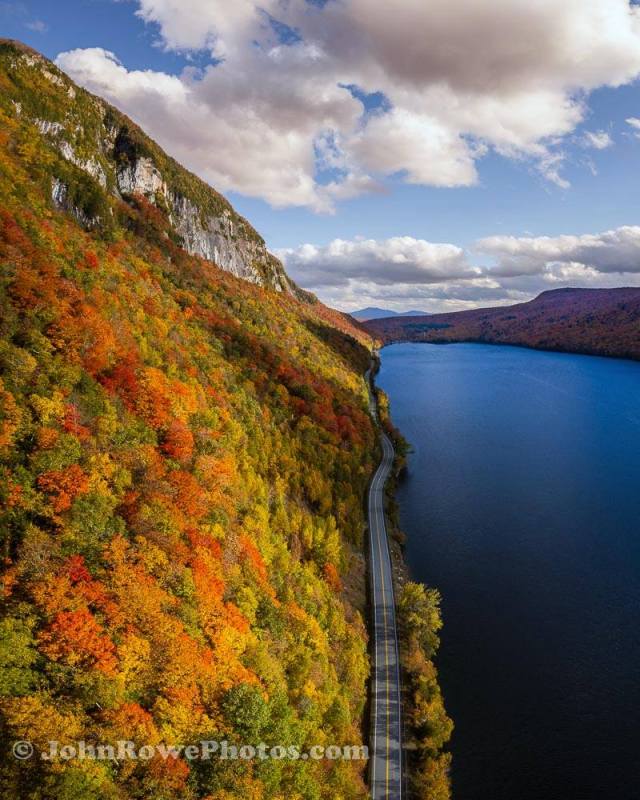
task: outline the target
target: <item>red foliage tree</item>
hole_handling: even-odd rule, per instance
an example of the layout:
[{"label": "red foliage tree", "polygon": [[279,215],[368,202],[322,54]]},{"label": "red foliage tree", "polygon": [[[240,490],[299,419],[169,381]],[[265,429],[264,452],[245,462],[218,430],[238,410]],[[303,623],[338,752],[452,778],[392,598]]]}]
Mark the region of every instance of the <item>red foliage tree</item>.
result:
[{"label": "red foliage tree", "polygon": [[85,608],[62,612],[56,615],[51,625],[40,635],[40,642],[43,652],[54,661],[61,661],[69,665],[84,668],[94,668],[106,674],[115,674],[117,664],[115,644],[103,633],[103,630],[89,610]]},{"label": "red foliage tree", "polygon": [[79,465],[74,464],[65,469],[48,471],[39,476],[37,482],[40,489],[50,495],[51,503],[54,511],[58,514],[68,510],[77,496],[88,492],[88,477]]},{"label": "red foliage tree", "polygon": [[170,424],[164,435],[161,447],[162,452],[166,455],[182,463],[186,462],[193,456],[194,442],[194,437],[189,427],[182,420],[174,419]]}]

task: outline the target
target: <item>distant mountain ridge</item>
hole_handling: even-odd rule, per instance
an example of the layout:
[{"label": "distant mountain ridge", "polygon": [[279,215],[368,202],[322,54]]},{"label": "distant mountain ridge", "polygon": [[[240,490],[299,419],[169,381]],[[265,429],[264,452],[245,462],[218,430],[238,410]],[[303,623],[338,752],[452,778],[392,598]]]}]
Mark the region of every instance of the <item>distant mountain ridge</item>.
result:
[{"label": "distant mountain ridge", "polygon": [[402,312],[397,312],[392,310],[375,307],[368,307],[354,312],[350,312],[350,316],[361,322],[365,322],[369,320],[392,317],[423,316],[429,316],[429,312],[423,311],[413,310]]},{"label": "distant mountain ridge", "polygon": [[514,305],[433,315],[426,318],[420,316],[367,321],[363,326],[386,344],[403,341],[441,343],[469,341],[518,345],[541,349],[628,358],[640,360],[640,288],[597,289],[564,288],[544,292],[531,301]]},{"label": "distant mountain ridge", "polygon": [[263,239],[245,218],[239,215],[224,197],[169,156],[131,120],[111,105],[76,85],[69,77],[45,57],[20,42],[0,38],[0,75],[2,91],[14,114],[31,122],[56,155],[51,164],[51,197],[56,206],[71,213],[88,229],[106,221],[99,216],[105,211],[102,195],[106,194],[124,199],[143,198],[167,217],[178,243],[191,255],[197,255],[250,282],[297,295],[302,299],[312,299],[312,295],[301,290],[288,278],[281,262],[269,252]]}]

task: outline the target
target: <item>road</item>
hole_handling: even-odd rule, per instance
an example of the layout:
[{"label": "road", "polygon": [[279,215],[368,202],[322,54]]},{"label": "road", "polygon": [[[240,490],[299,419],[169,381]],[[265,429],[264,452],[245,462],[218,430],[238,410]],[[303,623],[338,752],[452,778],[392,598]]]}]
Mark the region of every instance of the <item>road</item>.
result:
[{"label": "road", "polygon": [[[371,601],[373,609],[373,633],[374,669],[371,685],[372,719],[372,738],[370,752],[370,786],[373,800],[401,800],[403,796],[401,694],[399,652],[396,625],[396,612],[391,562],[384,510],[384,487],[392,468],[394,452],[391,440],[380,430],[383,456],[370,485],[368,503],[371,588]],[[378,420],[376,403],[371,391],[368,370],[366,377],[369,390],[369,407],[374,420]]]}]

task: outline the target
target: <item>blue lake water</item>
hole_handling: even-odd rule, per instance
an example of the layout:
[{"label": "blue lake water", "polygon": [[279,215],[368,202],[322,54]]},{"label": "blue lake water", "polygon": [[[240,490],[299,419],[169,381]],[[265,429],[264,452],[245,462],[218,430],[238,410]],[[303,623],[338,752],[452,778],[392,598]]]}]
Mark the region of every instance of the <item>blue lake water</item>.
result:
[{"label": "blue lake water", "polygon": [[398,492],[402,525],[408,536],[406,555],[413,577],[441,589],[444,626],[438,665],[447,708],[456,725],[453,741],[453,800],[637,800],[640,796],[640,363],[478,344],[401,344],[384,348],[378,383],[390,395],[393,420],[413,446],[408,473]]}]

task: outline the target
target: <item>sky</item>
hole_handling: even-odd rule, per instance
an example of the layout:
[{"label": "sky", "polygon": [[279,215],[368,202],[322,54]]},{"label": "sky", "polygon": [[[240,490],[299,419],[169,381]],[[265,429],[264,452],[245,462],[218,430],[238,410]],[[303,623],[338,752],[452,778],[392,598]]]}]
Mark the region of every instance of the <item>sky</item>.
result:
[{"label": "sky", "polygon": [[543,290],[568,286],[604,287],[640,285],[640,6],[625,0],[397,0],[393,4],[370,0],[79,0],[0,1],[0,35],[22,40],[53,60],[77,82],[111,102],[134,119],[175,158],[223,193],[257,228],[297,282],[334,307],[351,311],[371,304],[400,311],[416,307],[434,312],[525,301]]}]

